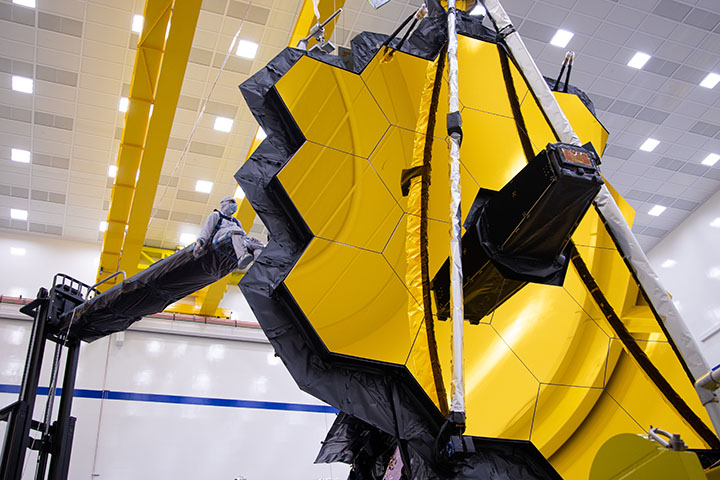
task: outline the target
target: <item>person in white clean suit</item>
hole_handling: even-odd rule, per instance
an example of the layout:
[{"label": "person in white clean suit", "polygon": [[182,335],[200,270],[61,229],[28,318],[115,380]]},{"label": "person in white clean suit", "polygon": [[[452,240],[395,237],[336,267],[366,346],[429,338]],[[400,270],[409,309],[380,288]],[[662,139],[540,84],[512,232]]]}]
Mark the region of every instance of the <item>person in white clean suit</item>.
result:
[{"label": "person in white clean suit", "polygon": [[193,253],[195,257],[201,255],[214,239],[220,239],[229,234],[238,260],[238,268],[243,271],[252,261],[258,257],[265,245],[259,240],[246,234],[238,220],[232,216],[237,210],[237,204],[234,197],[229,196],[222,199],[219,210],[215,209],[209,214],[201,231],[197,238]]}]

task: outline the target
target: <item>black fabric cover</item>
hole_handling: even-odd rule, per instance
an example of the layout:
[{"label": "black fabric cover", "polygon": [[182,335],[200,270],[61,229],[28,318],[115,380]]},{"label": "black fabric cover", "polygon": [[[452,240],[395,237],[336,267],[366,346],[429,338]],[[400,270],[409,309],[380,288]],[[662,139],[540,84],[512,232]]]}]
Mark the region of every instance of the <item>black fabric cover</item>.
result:
[{"label": "black fabric cover", "polygon": [[[439,411],[406,367],[337,354],[329,352],[295,301],[283,282],[313,237],[313,233],[297,211],[276,175],[306,140],[273,86],[306,52],[287,47],[265,67],[241,85],[240,89],[250,109],[267,136],[234,177],[269,232],[270,240],[262,256],[240,282],[239,286],[273,347],[301,389],[339,409],[359,423],[337,427],[318,457],[320,461],[347,461],[354,455],[352,446],[362,432],[362,423],[382,438],[392,437],[408,447],[413,472],[412,479],[460,478],[560,478],[530,442],[514,442],[511,447],[493,439],[484,440],[482,453],[464,459],[448,472],[435,462],[435,440],[444,421]],[[430,3],[430,15],[422,20],[400,51],[428,59],[434,59],[444,47],[446,19],[436,1]],[[351,41],[352,71],[361,72],[378,51],[387,37],[363,32]],[[472,18],[463,14],[459,23],[459,33],[495,38],[492,33]],[[312,58],[344,69],[346,63],[326,55],[313,53]]]},{"label": "black fabric cover", "polygon": [[397,444],[395,438],[348,414],[340,412],[336,418],[323,443],[315,463],[331,463],[340,462],[352,465],[356,479],[383,479],[389,461],[393,454]]},{"label": "black fabric cover", "polygon": [[[416,480],[465,479],[496,479],[509,480],[532,479],[554,480],[561,478],[552,468],[538,450],[530,442],[478,437],[471,437],[476,453],[469,455],[459,455],[443,462],[442,467],[433,468],[415,451],[409,450],[411,479]],[[340,412],[324,440],[315,463],[343,462],[353,466],[351,478],[361,480],[381,480],[384,476],[389,460],[398,445],[395,438],[348,414]]]},{"label": "black fabric cover", "polygon": [[66,329],[72,321],[70,332],[71,337],[90,342],[115,332],[123,331],[144,316],[160,312],[172,303],[222,278],[237,268],[237,260],[231,241],[228,239],[219,243],[216,249],[209,249],[198,258],[194,258],[191,246],[155,263],[144,270],[81,305],[76,309],[74,317],[66,316],[60,329]]}]

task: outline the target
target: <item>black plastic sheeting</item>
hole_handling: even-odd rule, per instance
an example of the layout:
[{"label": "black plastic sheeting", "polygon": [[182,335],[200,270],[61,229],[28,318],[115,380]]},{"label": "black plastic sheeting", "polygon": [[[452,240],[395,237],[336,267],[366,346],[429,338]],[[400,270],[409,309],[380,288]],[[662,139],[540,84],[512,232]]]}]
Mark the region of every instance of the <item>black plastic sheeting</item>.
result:
[{"label": "black plastic sheeting", "polygon": [[[507,442],[491,439],[475,439],[483,446],[480,452],[464,459],[447,472],[435,463],[435,440],[445,419],[408,370],[402,366],[342,355],[329,352],[284,284],[284,280],[313,237],[313,233],[297,211],[277,177],[278,173],[306,140],[273,86],[304,54],[344,70],[346,63],[334,56],[286,48],[265,67],[241,85],[240,89],[250,109],[267,136],[234,177],[269,232],[270,240],[261,257],[243,278],[239,286],[270,342],[301,389],[331,405],[370,428],[383,438],[391,437],[403,444],[411,458],[412,479],[475,478],[503,479],[518,478],[560,478],[530,442]],[[429,2],[430,12],[404,44],[400,51],[427,59],[434,59],[444,46],[446,35],[446,18],[439,3]],[[362,33],[351,41],[352,71],[361,73],[388,37],[371,33]],[[495,34],[468,15],[461,13],[458,28],[459,33],[494,42]],[[337,447],[332,454],[330,446],[318,457],[346,461],[352,453],[344,453],[340,432],[336,440],[332,436],[327,441]],[[340,428],[336,431],[346,432],[349,442],[355,441],[362,427]]]},{"label": "black plastic sheeting", "polygon": [[[454,457],[441,460],[440,473],[431,470],[428,464],[415,452],[409,451],[410,463],[409,473],[413,479],[438,479],[445,478],[484,479],[488,478],[507,480],[534,479],[553,480],[561,478],[552,468],[538,450],[530,442],[478,437],[471,437],[476,452],[471,455],[458,454]],[[395,438],[348,414],[340,413],[329,431],[314,463],[344,462],[352,466],[351,478],[361,480],[380,480],[384,477],[389,460],[398,445]]]},{"label": "black plastic sheeting", "polygon": [[330,463],[341,462],[351,465],[356,478],[366,478],[370,479],[383,478],[389,461],[395,450],[397,442],[394,437],[367,424],[341,411],[336,418],[323,443],[315,463]]},{"label": "black plastic sheeting", "polygon": [[146,269],[120,283],[103,293],[78,306],[73,315],[66,315],[60,328],[65,331],[70,325],[70,337],[91,342],[112,333],[123,331],[144,316],[161,312],[169,305],[222,278],[237,268],[237,259],[230,239],[219,243],[215,249],[209,249],[197,259],[192,255],[193,245],[153,264]]}]

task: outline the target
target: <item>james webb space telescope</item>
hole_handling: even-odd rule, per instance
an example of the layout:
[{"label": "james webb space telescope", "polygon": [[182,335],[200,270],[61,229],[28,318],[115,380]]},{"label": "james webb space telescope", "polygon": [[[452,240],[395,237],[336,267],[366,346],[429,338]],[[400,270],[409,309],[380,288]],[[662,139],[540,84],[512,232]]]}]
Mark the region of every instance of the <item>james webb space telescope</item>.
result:
[{"label": "james webb space telescope", "polygon": [[[485,189],[480,190],[469,211],[464,226],[466,232],[462,238],[463,288],[466,319],[475,325],[528,282],[562,286],[570,259],[570,238],[600,189],[603,181],[597,169],[600,160],[591,143],[581,147],[560,143],[549,144],[498,192]],[[449,317],[450,288],[449,261],[445,261],[432,283],[440,320]]]}]

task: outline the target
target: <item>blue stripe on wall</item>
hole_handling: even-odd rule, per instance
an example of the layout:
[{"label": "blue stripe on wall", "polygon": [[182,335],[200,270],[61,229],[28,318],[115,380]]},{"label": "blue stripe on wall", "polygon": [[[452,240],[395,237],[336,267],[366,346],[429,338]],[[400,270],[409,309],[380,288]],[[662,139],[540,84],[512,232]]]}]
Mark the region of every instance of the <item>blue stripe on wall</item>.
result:
[{"label": "blue stripe on wall", "polygon": [[[105,390],[75,389],[74,394],[75,398],[85,398],[133,401],[211,406],[222,407],[293,411],[320,413],[338,413],[338,410],[330,406],[276,402],[229,399],[223,398],[201,397],[124,392]],[[0,393],[18,394],[20,390],[20,385],[0,384]],[[39,387],[37,392],[41,395],[48,395],[49,387]],[[61,389],[57,388],[56,394],[61,395]]]}]

